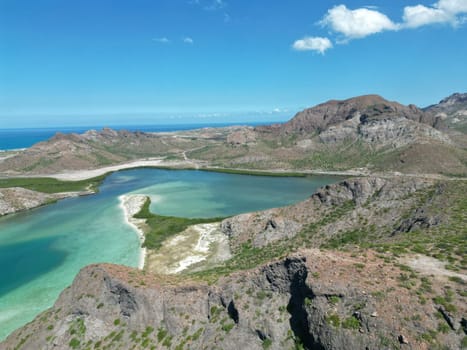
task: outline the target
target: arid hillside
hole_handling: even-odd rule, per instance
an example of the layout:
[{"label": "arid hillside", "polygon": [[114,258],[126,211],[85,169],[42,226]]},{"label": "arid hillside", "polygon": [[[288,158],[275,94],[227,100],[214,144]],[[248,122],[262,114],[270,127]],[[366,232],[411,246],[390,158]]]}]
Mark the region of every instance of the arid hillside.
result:
[{"label": "arid hillside", "polygon": [[422,110],[412,105],[407,106],[387,101],[380,96],[368,95],[341,101],[332,100],[299,113],[287,123],[253,128],[249,127],[235,127],[171,133],[151,133],[116,131],[105,129],[101,131],[89,131],[81,135],[73,134],[66,135],[58,134],[48,141],[37,144],[21,153],[0,162],[0,172],[4,174],[51,174],[68,170],[92,169],[139,159],[160,158],[173,162],[174,166],[195,167],[218,167],[290,171],[342,171],[359,169],[370,173],[393,171],[408,173],[439,174],[461,176],[467,174],[467,145],[463,134],[449,127],[458,117],[447,118],[440,110],[453,110],[463,103],[461,98]]}]

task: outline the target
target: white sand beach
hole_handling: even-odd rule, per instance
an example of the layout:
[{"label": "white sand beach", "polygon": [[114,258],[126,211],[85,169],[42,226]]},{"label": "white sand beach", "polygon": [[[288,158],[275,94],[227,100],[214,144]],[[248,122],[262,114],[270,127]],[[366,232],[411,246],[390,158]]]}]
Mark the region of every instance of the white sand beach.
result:
[{"label": "white sand beach", "polygon": [[141,206],[142,207],[146,200],[147,196],[143,195],[123,195],[119,197],[120,202],[120,206],[124,213],[125,220],[127,224],[133,227],[138,236],[140,240],[141,249],[140,254],[140,258],[138,266],[139,269],[143,269],[145,264],[146,256],[147,253],[146,248],[142,247],[145,239],[144,232],[142,228],[145,224],[145,219],[137,219],[132,217],[141,210]]},{"label": "white sand beach", "polygon": [[162,158],[150,158],[152,159],[140,160],[126,163],[113,166],[104,167],[96,169],[88,170],[69,171],[62,173],[47,175],[47,176],[55,178],[59,180],[72,181],[86,180],[87,179],[103,175],[107,173],[127,169],[142,167],[146,167],[168,165],[166,161],[165,163]]},{"label": "white sand beach", "polygon": [[199,224],[189,227],[181,233],[167,239],[158,251],[149,253],[146,268],[151,272],[163,274],[176,274],[189,269],[193,270],[200,269],[207,266],[214,266],[230,258],[231,254],[227,236],[222,233],[220,229],[220,222],[215,223]]}]

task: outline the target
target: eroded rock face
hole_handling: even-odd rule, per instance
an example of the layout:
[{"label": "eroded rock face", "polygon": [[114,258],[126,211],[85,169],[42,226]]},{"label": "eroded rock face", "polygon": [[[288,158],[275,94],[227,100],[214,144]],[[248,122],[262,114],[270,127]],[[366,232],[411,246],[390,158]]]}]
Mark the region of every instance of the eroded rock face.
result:
[{"label": "eroded rock face", "polygon": [[[403,209],[414,203],[407,196],[419,190],[433,185],[433,181],[412,178],[388,179],[373,177],[348,179],[337,184],[324,186],[308,199],[302,202],[292,206],[245,214],[226,219],[222,223],[222,230],[230,239],[231,246],[234,251],[249,241],[255,247],[263,247],[275,241],[294,237],[311,224],[317,224],[334,209],[347,203],[355,208],[339,218],[335,218],[327,224],[322,224],[317,233],[322,233],[329,237],[337,233],[341,230],[348,230],[357,225],[359,217],[363,217],[381,227],[391,227]],[[378,210],[384,211],[384,215],[378,216],[373,213]],[[377,210],[368,210],[370,204]],[[318,239],[315,244],[320,244]]]},{"label": "eroded rock face", "polygon": [[383,118],[402,118],[429,125],[430,126],[436,126],[436,118],[430,114],[426,114],[414,105],[405,106],[398,103],[388,101],[377,95],[365,95],[341,101],[333,100],[327,102],[305,110],[299,113],[282,127],[282,131],[286,133],[304,133],[321,132],[325,130],[329,127],[357,117],[363,121],[375,120]]},{"label": "eroded rock face", "polygon": [[467,93],[455,93],[441,100],[438,104],[432,105],[426,108],[425,107],[425,111],[433,113],[438,114],[442,113],[448,116],[455,114],[459,112],[467,109]]},{"label": "eroded rock face", "polygon": [[[235,349],[288,349],[300,344],[305,349],[388,349],[400,345],[400,336],[405,340],[403,349],[424,349],[426,344],[416,336],[437,324],[438,320],[433,315],[431,301],[423,306],[416,302],[417,296],[406,289],[394,288],[399,270],[391,266],[386,268],[381,260],[371,254],[365,258],[353,258],[346,254],[304,250],[292,256],[249,271],[239,272],[221,279],[214,285],[186,281],[166,280],[162,277],[148,276],[128,268],[112,265],[95,265],[84,268],[78,275],[70,288],[63,292],[54,307],[40,315],[31,323],[9,336],[0,346],[2,350],[16,349],[19,343],[21,349],[82,349],[99,347],[110,349],[203,349],[208,348]],[[453,350],[459,345],[462,335],[445,337],[445,344]],[[401,321],[416,314],[423,315],[416,325]],[[357,262],[366,264],[366,268],[361,271],[354,266]],[[384,298],[374,296],[380,290],[384,291]],[[404,309],[396,308],[400,301],[404,301]],[[380,280],[386,280],[386,286],[378,285]],[[368,285],[369,278],[377,283]]]},{"label": "eroded rock face", "polygon": [[337,125],[331,126],[319,135],[319,139],[326,144],[333,144],[353,140],[360,140],[378,149],[390,147],[393,148],[399,148],[417,142],[423,143],[427,141],[431,142],[434,140],[450,145],[451,141],[448,136],[428,125],[414,121],[401,117],[382,119],[366,120],[361,117],[357,117]]}]

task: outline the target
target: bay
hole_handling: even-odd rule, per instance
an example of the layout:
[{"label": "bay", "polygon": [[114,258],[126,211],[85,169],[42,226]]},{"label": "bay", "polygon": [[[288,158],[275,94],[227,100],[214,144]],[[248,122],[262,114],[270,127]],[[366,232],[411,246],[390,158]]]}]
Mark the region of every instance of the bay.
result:
[{"label": "bay", "polygon": [[4,338],[12,331],[30,321],[39,313],[52,305],[62,290],[71,283],[77,272],[87,264],[105,262],[137,267],[139,258],[139,240],[133,229],[125,221],[118,197],[123,194],[136,193],[149,195],[153,199],[151,210],[157,214],[185,217],[210,217],[227,216],[291,204],[307,198],[320,186],[339,181],[338,177],[318,176],[304,178],[252,176],[189,170],[135,169],[112,173],[101,186],[98,195],[66,199],[55,204],[0,219],[0,339]]}]

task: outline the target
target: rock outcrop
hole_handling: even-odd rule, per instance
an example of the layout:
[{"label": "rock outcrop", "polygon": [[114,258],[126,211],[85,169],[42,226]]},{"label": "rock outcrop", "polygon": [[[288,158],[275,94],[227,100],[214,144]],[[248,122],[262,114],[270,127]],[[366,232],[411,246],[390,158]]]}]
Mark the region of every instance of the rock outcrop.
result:
[{"label": "rock outcrop", "polygon": [[373,120],[381,119],[402,118],[425,124],[434,127],[437,123],[436,118],[424,112],[413,105],[405,106],[395,102],[390,102],[377,95],[366,95],[340,101],[336,100],[332,100],[300,112],[293,118],[282,126],[282,131],[289,134],[296,133],[306,133],[321,132],[333,125],[336,125],[350,119],[359,118],[363,123]]},{"label": "rock outcrop", "polygon": [[426,107],[424,110],[428,112],[436,114],[440,114],[444,113],[448,116],[455,114],[460,111],[464,111],[467,110],[467,93],[455,93],[443,99],[437,104]]},{"label": "rock outcrop", "polygon": [[[396,178],[388,179],[372,177],[348,179],[337,184],[326,186],[320,189],[308,199],[293,206],[243,214],[224,220],[221,226],[223,231],[230,239],[232,250],[237,250],[249,240],[254,247],[263,247],[273,242],[294,237],[310,225],[321,223],[314,235],[321,234],[328,238],[338,234],[343,230],[349,230],[360,225],[361,218],[365,218],[369,224],[374,224],[378,227],[391,227],[398,219],[403,211],[414,204],[414,199],[410,195],[434,185],[434,181],[415,178]],[[322,222],[326,216],[332,216],[336,208],[347,206],[353,209],[337,217],[335,214],[330,222]],[[318,247],[322,240],[316,239],[313,243]],[[437,224],[433,220],[430,224]],[[393,231],[387,231],[388,235]],[[381,211],[381,215],[376,214]]]},{"label": "rock outcrop", "polygon": [[0,216],[14,213],[31,209],[52,203],[58,200],[71,197],[89,195],[95,192],[91,190],[85,190],[77,192],[62,192],[50,194],[31,190],[20,187],[11,187],[9,188],[0,188]]},{"label": "rock outcrop", "polygon": [[[192,281],[179,282],[162,277],[148,276],[128,268],[112,265],[95,265],[84,268],[78,275],[72,285],[62,293],[54,307],[37,317],[34,321],[12,334],[0,346],[0,350],[27,349],[209,349],[286,349],[298,347],[305,349],[390,349],[395,347],[405,349],[427,349],[427,343],[419,336],[439,323],[434,315],[432,302],[419,305],[416,295],[405,289],[396,288],[399,269],[389,266],[372,254],[366,257],[353,258],[346,254],[304,250],[299,253],[252,270],[237,273],[221,278],[214,286]],[[448,349],[457,349],[463,336],[452,333],[441,338]],[[420,315],[416,322],[403,322],[416,314]],[[366,265],[364,270],[355,266],[362,263]],[[456,321],[455,327],[460,328]]]},{"label": "rock outcrop", "polygon": [[[444,120],[444,123],[448,125],[452,129],[462,132],[463,134],[467,133],[467,93],[455,93],[437,103],[439,104],[432,105],[424,109],[424,111],[433,115],[437,118]],[[464,142],[464,147],[467,147],[467,146]],[[461,136],[465,139],[465,135]]]},{"label": "rock outcrop", "polygon": [[43,205],[47,204],[56,200],[58,198],[54,195],[51,195],[39,192],[17,187],[9,188],[0,189],[0,216],[34,208]]}]

